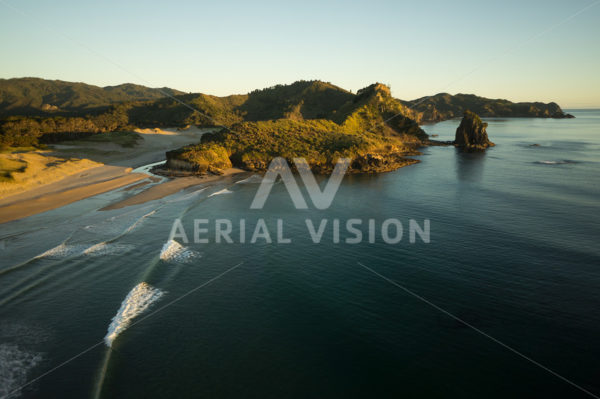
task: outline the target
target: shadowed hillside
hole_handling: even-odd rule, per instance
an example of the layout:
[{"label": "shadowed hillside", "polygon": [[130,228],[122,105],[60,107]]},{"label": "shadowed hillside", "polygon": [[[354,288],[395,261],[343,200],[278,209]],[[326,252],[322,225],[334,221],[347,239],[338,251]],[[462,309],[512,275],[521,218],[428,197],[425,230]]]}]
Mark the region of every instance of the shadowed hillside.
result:
[{"label": "shadowed hillside", "polygon": [[425,97],[411,101],[402,101],[407,106],[412,107],[417,113],[417,118],[419,122],[435,122],[454,118],[461,117],[465,111],[470,110],[483,117],[531,117],[554,118],[567,118],[572,116],[563,112],[559,105],[553,102],[548,103],[534,102],[526,102],[514,103],[510,101],[501,99],[490,99],[470,94],[463,94],[451,95],[447,93],[441,93],[429,97]]},{"label": "shadowed hillside", "polygon": [[165,97],[165,93],[172,95],[183,93],[169,88],[156,89],[133,84],[123,84],[116,86],[99,87],[82,83],[76,83],[57,80],[48,80],[36,78],[16,78],[14,79],[0,79],[0,116],[19,115],[39,115],[43,116],[56,114],[81,116],[93,109],[127,101],[148,100],[153,100]]}]

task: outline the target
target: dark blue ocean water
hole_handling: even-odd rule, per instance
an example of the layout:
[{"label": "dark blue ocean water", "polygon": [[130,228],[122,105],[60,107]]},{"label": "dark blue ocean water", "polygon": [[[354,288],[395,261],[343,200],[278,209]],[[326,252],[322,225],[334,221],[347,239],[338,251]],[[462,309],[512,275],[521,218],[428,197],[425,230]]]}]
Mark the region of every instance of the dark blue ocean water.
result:
[{"label": "dark blue ocean water", "polygon": [[[262,211],[249,209],[258,184],[236,184],[237,177],[203,187],[196,187],[155,202],[103,213],[97,209],[136,192],[118,190],[16,222],[0,225],[0,396],[60,365],[13,396],[28,398],[126,397],[131,398],[200,397],[220,398],[393,397],[487,398],[588,397],[575,384],[600,396],[600,111],[573,111],[576,120],[488,119],[488,135],[498,145],[481,154],[464,154],[451,147],[424,148],[420,163],[378,176],[346,176],[329,210],[295,209],[283,184],[276,184]],[[209,244],[167,243],[174,219],[179,217],[192,240],[194,219],[209,219]],[[386,244],[378,231],[373,244],[367,240],[367,220],[374,219],[378,230],[389,217],[402,222],[405,236],[397,244]],[[279,218],[290,244],[248,243],[258,220],[263,218],[275,242]],[[232,219],[234,244],[214,242],[214,220]],[[409,241],[409,219],[421,225],[430,220],[430,243]],[[345,244],[347,219],[362,219],[363,243]],[[451,140],[459,121],[454,120],[424,127],[442,140]],[[312,243],[304,220],[329,219],[321,243]],[[114,315],[117,332],[110,348],[103,341]],[[341,220],[340,243],[333,243],[332,219]],[[239,243],[239,219],[246,222],[246,243]],[[59,366],[88,348],[92,349]]]}]

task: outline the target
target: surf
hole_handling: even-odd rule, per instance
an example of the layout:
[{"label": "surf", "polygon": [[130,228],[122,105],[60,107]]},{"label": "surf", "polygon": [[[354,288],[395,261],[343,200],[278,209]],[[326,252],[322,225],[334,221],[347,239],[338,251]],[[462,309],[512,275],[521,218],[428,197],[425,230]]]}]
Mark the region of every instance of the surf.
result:
[{"label": "surf", "polygon": [[160,259],[167,262],[188,263],[193,260],[202,256],[199,253],[183,246],[174,240],[168,240],[163,246],[161,252],[159,256]]},{"label": "surf", "polygon": [[218,195],[231,194],[234,192],[232,191],[231,191],[226,188],[225,188],[221,190],[213,193],[208,196],[209,197],[217,196]]},{"label": "surf", "polygon": [[123,301],[119,309],[109,325],[107,333],[104,338],[105,345],[111,348],[115,339],[128,328],[134,318],[138,316],[148,309],[151,305],[160,299],[165,293],[159,289],[152,286],[145,282],[141,282],[132,289],[127,295]]}]

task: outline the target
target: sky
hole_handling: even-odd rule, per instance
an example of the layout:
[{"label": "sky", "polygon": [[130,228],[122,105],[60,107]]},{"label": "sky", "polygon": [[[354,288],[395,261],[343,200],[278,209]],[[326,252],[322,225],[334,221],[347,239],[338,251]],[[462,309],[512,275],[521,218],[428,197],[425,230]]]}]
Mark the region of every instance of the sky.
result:
[{"label": "sky", "polygon": [[296,81],[318,79],[355,91],[377,81],[390,85],[395,97],[408,100],[441,92],[474,94],[517,101],[555,101],[565,108],[600,107],[600,0],[440,1],[249,1],[90,1],[84,0],[68,1],[0,0],[0,79],[29,76],[82,82],[103,86],[129,82],[154,87],[170,87],[184,91],[223,95],[247,93],[252,90]]}]

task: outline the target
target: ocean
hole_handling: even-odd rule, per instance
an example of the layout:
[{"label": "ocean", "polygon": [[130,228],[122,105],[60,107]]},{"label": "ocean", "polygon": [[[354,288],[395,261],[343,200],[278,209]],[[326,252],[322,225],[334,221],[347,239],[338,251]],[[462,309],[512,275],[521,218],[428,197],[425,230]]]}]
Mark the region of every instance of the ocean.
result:
[{"label": "ocean", "polygon": [[[140,191],[119,189],[48,212],[0,226],[0,397],[23,398],[208,398],[405,397],[476,398],[587,397],[600,394],[600,110],[569,110],[577,119],[486,119],[490,139],[497,145],[483,153],[463,153],[452,147],[424,147],[419,163],[386,174],[345,176],[329,209],[317,209],[307,198],[308,209],[296,209],[284,184],[275,184],[262,209],[249,209],[261,180],[258,176],[230,177],[144,204],[111,211],[97,210]],[[423,126],[440,140],[452,140],[459,119]],[[354,219],[363,239],[350,244],[347,222]],[[313,242],[306,220],[317,227],[326,219],[320,242]],[[179,219],[189,242],[180,236],[169,240],[175,219]],[[386,220],[395,220],[387,233],[402,239],[386,243],[381,228]],[[232,242],[215,236],[217,219],[222,221]],[[194,224],[206,229],[196,232],[208,242],[194,241]],[[411,221],[428,234],[410,234]],[[258,223],[265,226],[253,240]],[[339,234],[334,232],[334,220],[339,221]],[[369,222],[375,226],[370,238]]]}]

